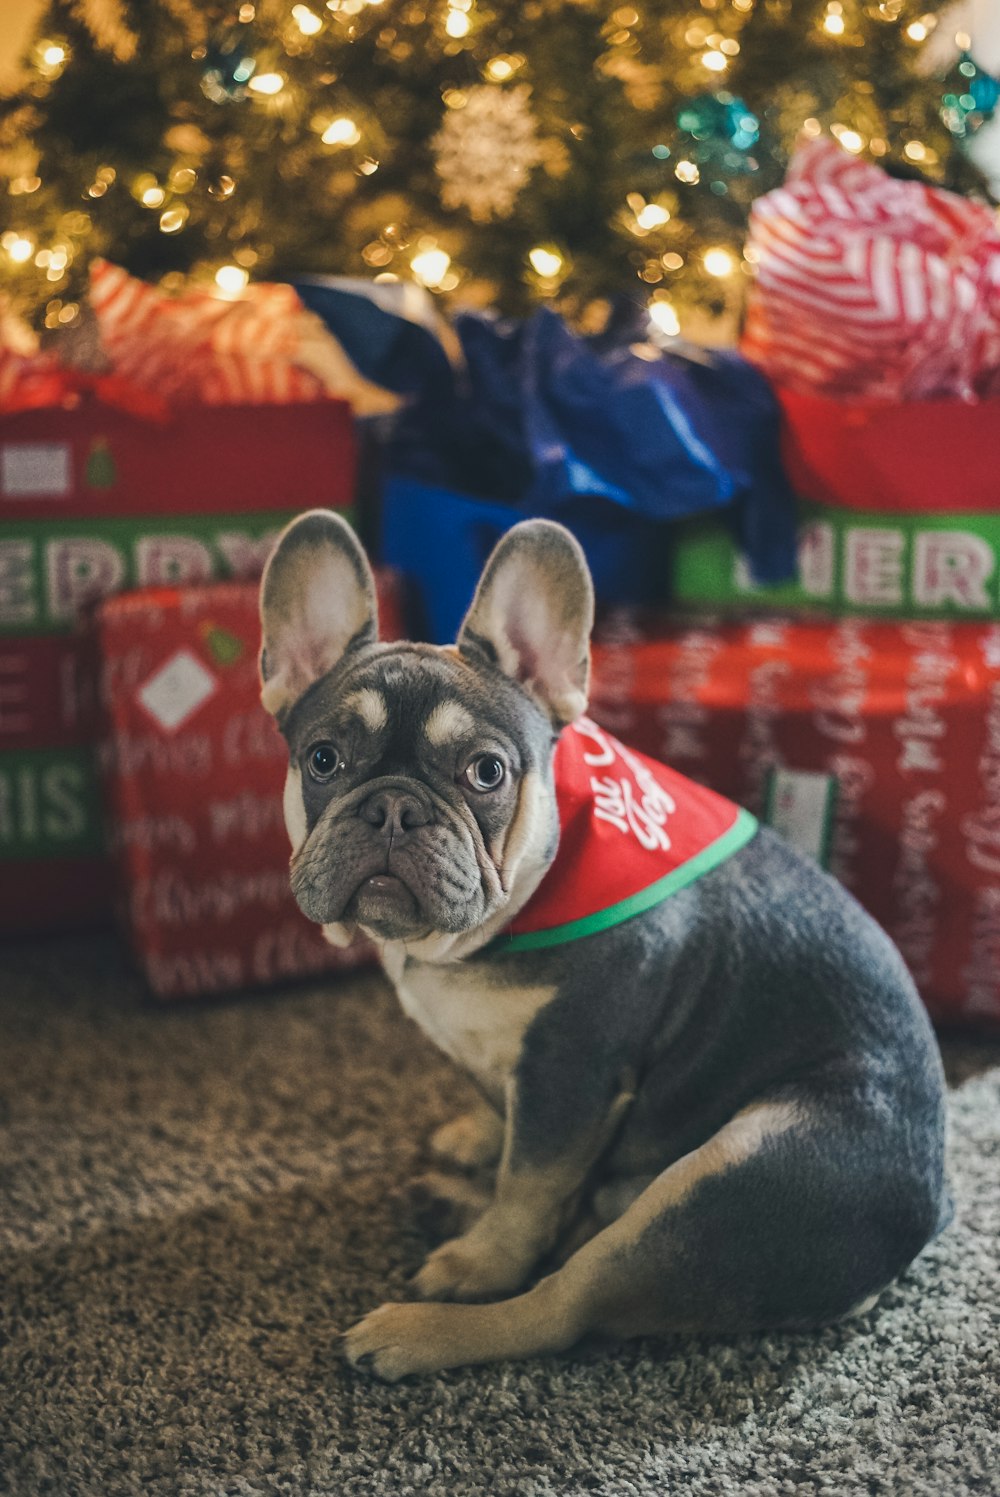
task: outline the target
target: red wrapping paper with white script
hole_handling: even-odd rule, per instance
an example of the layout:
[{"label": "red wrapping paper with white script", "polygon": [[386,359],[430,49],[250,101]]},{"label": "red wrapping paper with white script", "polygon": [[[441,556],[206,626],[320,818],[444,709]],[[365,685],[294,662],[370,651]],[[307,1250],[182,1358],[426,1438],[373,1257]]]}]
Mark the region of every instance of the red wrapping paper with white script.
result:
[{"label": "red wrapping paper with white script", "polygon": [[[251,987],[316,972],[355,966],[371,956],[363,945],[344,952],[331,947],[297,908],[289,888],[290,847],[281,805],[288,756],[283,739],[259,702],[257,660],[260,639],[257,585],[232,583],[199,588],[149,589],[108,599],[98,610],[96,632],[101,658],[99,680],[107,726],[103,771],[126,923],[137,958],[155,994],[167,998]],[[383,638],[403,633],[396,579],[383,571],[378,580]]]},{"label": "red wrapping paper with white script", "polygon": [[1000,394],[1000,235],[992,209],[941,189],[892,178],[879,167],[850,155],[829,138],[802,145],[793,159],[784,185],[757,199],[751,213],[748,249],[758,268],[740,350],[777,383],[788,388],[842,397],[900,401],[953,397],[965,399]]},{"label": "red wrapping paper with white script", "polygon": [[1000,1025],[1000,625],[963,623],[822,622],[763,619],[679,626],[622,614],[607,620],[597,636],[591,714],[617,736],[761,814],[771,766],[834,776],[837,788],[829,866],[898,943],[935,1021],[970,1026]]}]

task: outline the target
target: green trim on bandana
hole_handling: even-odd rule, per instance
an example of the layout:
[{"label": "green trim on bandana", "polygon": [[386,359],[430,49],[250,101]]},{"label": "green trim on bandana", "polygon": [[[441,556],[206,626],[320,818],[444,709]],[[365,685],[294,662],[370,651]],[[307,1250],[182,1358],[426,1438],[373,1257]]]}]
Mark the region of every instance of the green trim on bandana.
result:
[{"label": "green trim on bandana", "polygon": [[549,929],[509,936],[500,934],[491,945],[498,951],[527,951],[560,945],[595,934],[624,922],[650,909],[714,869],[749,842],[758,830],[758,820],[749,812],[741,807],[733,826],[686,863],[635,894],[607,908],[573,921]]}]

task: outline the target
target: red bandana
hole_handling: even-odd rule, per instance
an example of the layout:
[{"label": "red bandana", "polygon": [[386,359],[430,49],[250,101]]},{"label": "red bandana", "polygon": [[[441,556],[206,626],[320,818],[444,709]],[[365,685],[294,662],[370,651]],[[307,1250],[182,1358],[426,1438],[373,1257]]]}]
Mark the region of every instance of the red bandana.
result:
[{"label": "red bandana", "polygon": [[565,729],[556,747],[554,765],[561,831],[556,859],[530,900],[499,939],[504,949],[531,949],[564,943],[616,925],[646,910],[711,870],[748,842],[757,830],[757,820],[741,807],[662,764],[628,748],[585,717]]}]

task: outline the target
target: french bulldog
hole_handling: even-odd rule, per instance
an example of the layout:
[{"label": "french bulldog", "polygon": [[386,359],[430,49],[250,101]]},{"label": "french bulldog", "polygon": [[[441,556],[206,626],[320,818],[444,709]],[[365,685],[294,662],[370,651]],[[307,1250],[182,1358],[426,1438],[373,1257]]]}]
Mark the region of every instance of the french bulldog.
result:
[{"label": "french bulldog", "polygon": [[[582,551],[566,529],[545,521],[519,523],[501,539],[487,564],[455,646],[378,642],[373,574],[353,531],[332,512],[309,511],[282,533],[262,578],[262,701],[278,722],[291,756],[283,805],[292,845],[291,884],[300,907],[336,943],[361,934],[377,944],[404,1011],[471,1076],[483,1100],[477,1111],[439,1129],[433,1147],[467,1169],[496,1164],[495,1189],[472,1227],[430,1254],[413,1283],[420,1301],[383,1304],[345,1334],[348,1361],[388,1381],[453,1366],[565,1350],[590,1331],[612,1337],[816,1327],[865,1310],[947,1222],[942,1067],[932,1031],[902,959],[888,937],[833,878],[740,809],[624,748],[586,719],[594,590]],[[561,805],[557,767],[568,752],[575,777],[572,815]],[[659,871],[703,812],[709,820],[676,868]],[[625,847],[652,861],[630,872]]]}]

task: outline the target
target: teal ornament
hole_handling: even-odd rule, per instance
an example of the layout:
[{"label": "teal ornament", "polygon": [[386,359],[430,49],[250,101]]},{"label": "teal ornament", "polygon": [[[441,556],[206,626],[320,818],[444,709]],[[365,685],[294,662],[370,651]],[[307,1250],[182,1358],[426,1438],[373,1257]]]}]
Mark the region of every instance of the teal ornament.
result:
[{"label": "teal ornament", "polygon": [[228,28],[207,47],[201,81],[202,91],[211,102],[221,104],[240,101],[245,97],[248,84],[256,69],[256,60],[252,53],[252,27],[237,22]]},{"label": "teal ornament", "polygon": [[992,119],[1000,99],[1000,82],[977,64],[968,52],[961,55],[958,65],[947,78],[940,111],[943,122],[954,137],[960,140],[974,134],[984,124]]},{"label": "teal ornament", "polygon": [[710,165],[716,178],[744,174],[757,170],[758,161],[750,154],[760,139],[760,122],[744,102],[727,91],[719,91],[695,96],[682,105],[677,115],[677,126],[685,140],[685,152],[701,165]]}]

